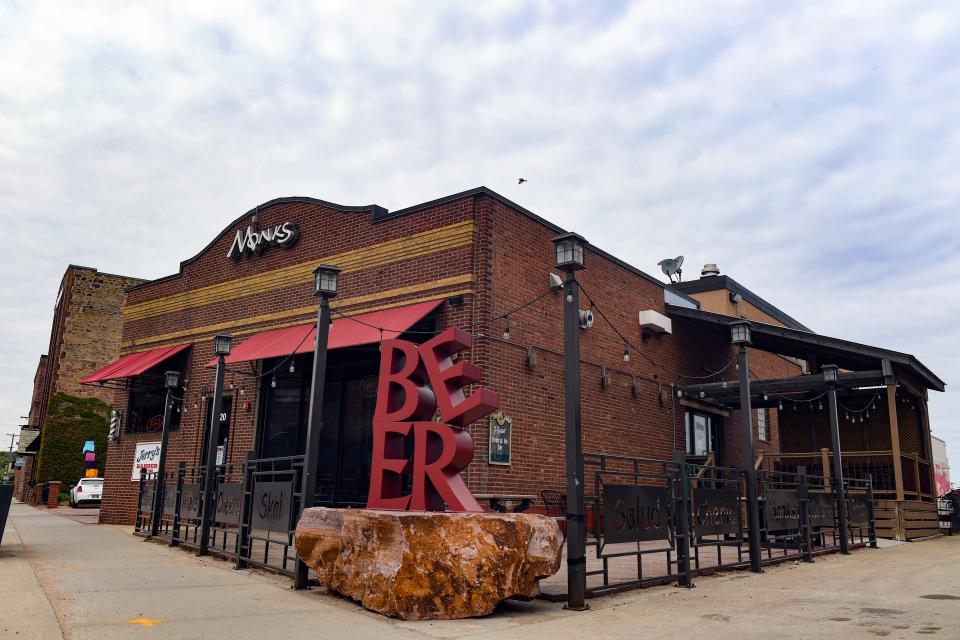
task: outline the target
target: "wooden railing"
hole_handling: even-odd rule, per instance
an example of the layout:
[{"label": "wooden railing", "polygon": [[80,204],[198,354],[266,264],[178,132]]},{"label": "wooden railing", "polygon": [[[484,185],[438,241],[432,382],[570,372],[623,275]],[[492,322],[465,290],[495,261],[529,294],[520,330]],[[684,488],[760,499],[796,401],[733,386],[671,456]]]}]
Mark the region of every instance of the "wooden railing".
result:
[{"label": "wooden railing", "polygon": [[[893,451],[843,451],[843,468],[844,476],[862,478],[872,477],[874,485],[874,493],[877,499],[896,499],[897,491],[893,461]],[[779,471],[796,472],[798,467],[805,466],[808,474],[825,477],[824,483],[828,485],[833,474],[832,461],[832,453],[828,448],[814,452],[766,454],[768,468]],[[916,454],[901,454],[904,500],[933,500],[929,478],[929,461]]]}]

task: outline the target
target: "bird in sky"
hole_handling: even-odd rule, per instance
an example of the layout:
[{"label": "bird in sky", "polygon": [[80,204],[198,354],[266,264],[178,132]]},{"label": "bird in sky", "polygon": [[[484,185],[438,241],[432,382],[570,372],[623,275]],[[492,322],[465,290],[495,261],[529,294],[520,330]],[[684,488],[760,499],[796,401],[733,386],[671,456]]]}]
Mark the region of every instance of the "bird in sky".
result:
[{"label": "bird in sky", "polygon": [[528,180],[521,177],[521,178],[518,179],[518,185],[527,182]]}]

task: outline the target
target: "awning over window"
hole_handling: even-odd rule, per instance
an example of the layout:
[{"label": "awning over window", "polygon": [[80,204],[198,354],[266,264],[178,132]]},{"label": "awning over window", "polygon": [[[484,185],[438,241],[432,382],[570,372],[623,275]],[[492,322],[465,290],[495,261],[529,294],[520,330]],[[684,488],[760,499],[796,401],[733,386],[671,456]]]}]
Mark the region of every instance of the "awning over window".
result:
[{"label": "awning over window", "polygon": [[115,362],[97,371],[83,380],[80,384],[85,384],[132,377],[143,373],[160,363],[188,348],[193,343],[185,343],[126,355]]},{"label": "awning over window", "polygon": [[[381,336],[386,339],[394,338],[406,331],[442,304],[443,300],[435,300],[402,307],[346,317],[333,314],[330,330],[328,348],[332,350],[380,342]],[[251,336],[233,350],[224,360],[228,363],[232,363],[288,356],[294,353],[308,353],[314,351],[315,331],[315,322],[292,327],[262,332]],[[207,366],[215,366],[217,361],[213,358]]]}]

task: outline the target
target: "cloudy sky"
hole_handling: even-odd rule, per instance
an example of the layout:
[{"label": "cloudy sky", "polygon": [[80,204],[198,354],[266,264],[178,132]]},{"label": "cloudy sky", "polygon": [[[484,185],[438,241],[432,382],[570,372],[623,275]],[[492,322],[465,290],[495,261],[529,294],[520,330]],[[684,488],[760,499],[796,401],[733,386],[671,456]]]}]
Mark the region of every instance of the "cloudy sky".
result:
[{"label": "cloudy sky", "polygon": [[[952,386],[960,380],[957,345],[960,334],[960,4],[953,2],[631,2],[337,3],[60,3],[0,0],[0,216],[4,269],[0,284],[0,444],[29,409],[33,368],[47,346],[58,282],[68,262],[150,279],[171,273],[238,214],[276,196],[307,195],[345,204],[377,204],[396,209],[483,184],[653,274],[660,258],[685,254],[690,278],[707,260],[820,333],[914,353]],[[953,464],[960,470],[960,397],[954,389],[930,398],[934,433],[948,440]]]}]

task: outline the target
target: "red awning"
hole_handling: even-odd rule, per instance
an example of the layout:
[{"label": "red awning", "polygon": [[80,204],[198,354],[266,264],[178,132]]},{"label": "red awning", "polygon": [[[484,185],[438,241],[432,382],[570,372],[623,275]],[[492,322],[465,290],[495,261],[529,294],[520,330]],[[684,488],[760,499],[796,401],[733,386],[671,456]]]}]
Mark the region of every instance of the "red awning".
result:
[{"label": "red awning", "polygon": [[[380,342],[381,338],[394,338],[403,333],[438,307],[444,301],[435,300],[392,309],[345,317],[334,314],[329,333],[329,350]],[[315,322],[287,328],[267,331],[253,335],[232,350],[231,354],[225,358],[226,363],[232,363],[288,356],[294,353],[308,353],[314,351],[315,331]],[[216,358],[207,363],[208,367],[216,366]]]},{"label": "red awning", "polygon": [[113,363],[104,367],[80,382],[84,384],[131,377],[141,374],[158,364],[166,360],[189,347],[193,343],[185,343],[126,355]]}]

